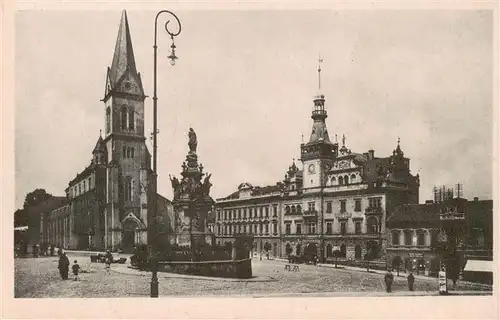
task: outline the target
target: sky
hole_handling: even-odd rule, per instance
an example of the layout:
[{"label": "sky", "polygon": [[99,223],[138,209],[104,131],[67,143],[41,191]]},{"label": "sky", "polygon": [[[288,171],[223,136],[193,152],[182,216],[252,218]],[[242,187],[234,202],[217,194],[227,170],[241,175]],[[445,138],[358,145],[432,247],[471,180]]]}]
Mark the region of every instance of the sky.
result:
[{"label": "sky", "polygon": [[[187,132],[191,125],[198,135],[198,155],[206,171],[212,173],[212,197],[225,197],[246,181],[254,185],[268,185],[282,180],[289,165],[300,156],[300,143],[310,135],[313,97],[318,91],[318,56],[323,57],[321,91],[326,96],[327,122],[330,137],[346,135],[346,144],[352,151],[362,153],[374,148],[376,157],[390,156],[400,136],[402,151],[410,158],[411,172],[421,176],[420,201],[432,199],[432,186],[463,184],[465,198],[492,199],[493,151],[493,16],[489,11],[406,10],[402,11],[334,10],[254,10],[192,11],[175,11],[182,23],[182,30],[176,41],[177,64],[172,68],[168,62],[170,39],[161,27],[168,17],[160,18],[158,50],[158,155],[159,193],[169,198],[173,195],[168,174],[179,175],[187,150]],[[107,66],[111,65],[121,15],[119,11],[22,11],[15,15],[15,206],[21,207],[26,193],[42,187],[54,195],[63,195],[69,181],[88,165],[105,118],[103,99]],[[155,11],[127,10],[137,68],[141,73],[147,98],[145,102],[147,136],[152,130],[153,34]]]}]

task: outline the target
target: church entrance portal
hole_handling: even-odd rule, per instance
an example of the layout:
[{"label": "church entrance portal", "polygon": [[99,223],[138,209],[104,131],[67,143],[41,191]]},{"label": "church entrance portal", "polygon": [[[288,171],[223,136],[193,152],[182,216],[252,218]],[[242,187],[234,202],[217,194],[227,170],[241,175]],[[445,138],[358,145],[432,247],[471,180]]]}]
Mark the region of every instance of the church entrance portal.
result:
[{"label": "church entrance portal", "polygon": [[129,219],[124,222],[122,237],[122,248],[123,252],[129,253],[133,252],[133,249],[136,244],[136,229],[138,229],[138,225],[137,224],[134,220],[130,219]]}]

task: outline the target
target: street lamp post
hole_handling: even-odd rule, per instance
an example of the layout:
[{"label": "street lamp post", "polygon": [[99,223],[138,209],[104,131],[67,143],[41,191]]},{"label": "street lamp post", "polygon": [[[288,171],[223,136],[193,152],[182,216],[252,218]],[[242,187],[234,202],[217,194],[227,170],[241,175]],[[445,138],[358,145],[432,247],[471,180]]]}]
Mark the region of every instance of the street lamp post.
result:
[{"label": "street lamp post", "polygon": [[158,132],[157,125],[157,45],[157,34],[158,18],[162,13],[167,13],[173,16],[177,22],[178,26],[178,31],[174,33],[168,29],[169,19],[165,24],[165,31],[169,34],[172,41],[170,55],[166,58],[170,59],[171,66],[175,65],[175,61],[177,58],[175,51],[174,37],[178,35],[181,31],[181,26],[180,21],[175,14],[167,10],[163,10],[158,12],[155,18],[154,51],[154,78],[153,111],[153,178],[152,185],[153,193],[150,199],[152,204],[150,210],[148,240],[151,251],[151,268],[152,272],[150,297],[158,297],[158,281],[157,270],[158,272],[156,245],[157,237],[156,218],[157,220],[157,176],[157,136]]}]

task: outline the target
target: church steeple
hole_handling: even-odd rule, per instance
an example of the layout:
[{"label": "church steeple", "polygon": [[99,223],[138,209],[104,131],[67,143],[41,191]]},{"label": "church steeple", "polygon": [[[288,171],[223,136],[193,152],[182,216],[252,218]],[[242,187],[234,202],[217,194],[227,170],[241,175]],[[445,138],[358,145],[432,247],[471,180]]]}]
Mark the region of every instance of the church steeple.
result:
[{"label": "church steeple", "polygon": [[126,11],[123,9],[112,62],[110,69],[108,67],[105,94],[105,99],[111,93],[117,91],[144,96],[144,92],[140,75],[137,71],[135,60],[127,15]]},{"label": "church steeple", "polygon": [[137,73],[135,61],[129,27],[126,11],[123,9],[120,23],[114,54],[112,63],[110,71],[110,80],[114,86],[120,78],[125,72],[128,68],[132,73]]}]

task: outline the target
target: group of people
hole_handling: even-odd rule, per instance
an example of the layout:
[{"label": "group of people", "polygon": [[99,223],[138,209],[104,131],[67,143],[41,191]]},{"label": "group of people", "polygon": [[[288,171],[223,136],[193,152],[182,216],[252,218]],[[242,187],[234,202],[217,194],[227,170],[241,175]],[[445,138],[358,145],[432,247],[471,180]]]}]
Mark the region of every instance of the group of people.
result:
[{"label": "group of people", "polygon": [[[65,252],[64,252],[60,254],[60,256],[58,266],[59,271],[60,275],[63,280],[67,280],[69,276],[69,270],[70,262]],[[77,261],[78,260],[74,260],[74,263],[72,267],[73,275],[75,276],[74,281],[79,280],[78,273],[79,275],[80,267]]]},{"label": "group of people", "polygon": [[[390,269],[388,269],[384,277],[385,284],[386,286],[386,290],[388,293],[392,292],[392,286],[394,278],[394,276]],[[414,284],[415,278],[411,270],[408,276],[407,275],[408,286],[408,290],[410,291],[414,291]]]}]

